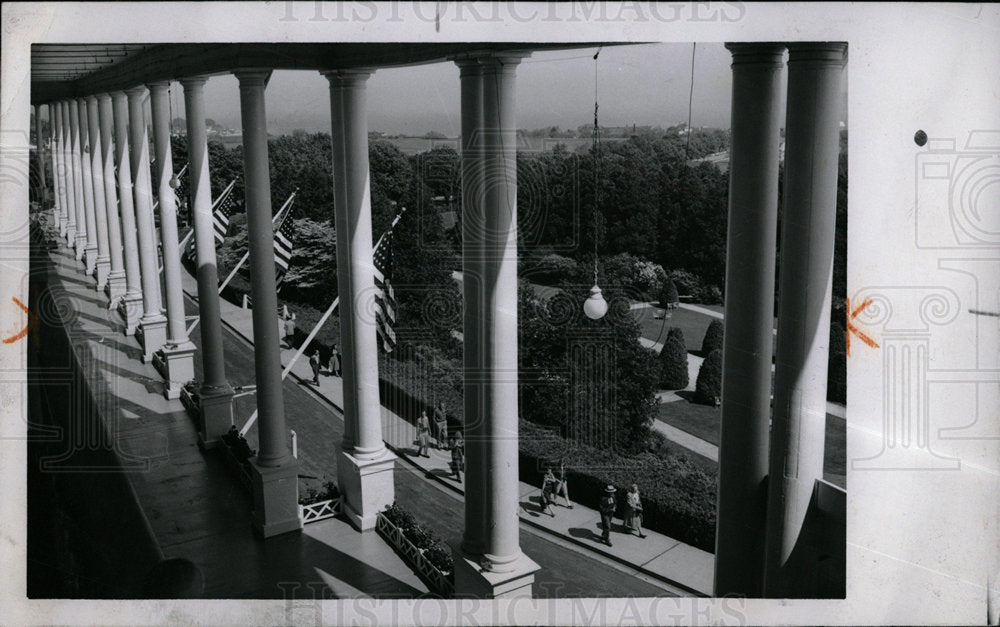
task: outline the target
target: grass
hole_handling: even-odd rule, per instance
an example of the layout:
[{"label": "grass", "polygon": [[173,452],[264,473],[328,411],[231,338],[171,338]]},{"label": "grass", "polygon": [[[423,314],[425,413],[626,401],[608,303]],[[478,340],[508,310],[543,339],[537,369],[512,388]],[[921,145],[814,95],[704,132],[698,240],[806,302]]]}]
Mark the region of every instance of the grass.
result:
[{"label": "grass", "polygon": [[650,340],[662,343],[666,338],[669,327],[678,327],[683,332],[687,351],[700,351],[705,333],[713,318],[701,313],[682,308],[676,308],[672,310],[672,315],[669,320],[655,319],[653,315],[663,310],[653,307],[647,307],[631,311],[640,327],[641,336]]},{"label": "grass", "polygon": [[[721,409],[697,404],[684,400],[659,404],[656,419],[682,430],[701,439],[718,446],[720,441]],[[826,414],[825,437],[824,479],[846,489],[846,424],[844,420],[830,414]],[[689,456],[696,457],[692,452]]]}]

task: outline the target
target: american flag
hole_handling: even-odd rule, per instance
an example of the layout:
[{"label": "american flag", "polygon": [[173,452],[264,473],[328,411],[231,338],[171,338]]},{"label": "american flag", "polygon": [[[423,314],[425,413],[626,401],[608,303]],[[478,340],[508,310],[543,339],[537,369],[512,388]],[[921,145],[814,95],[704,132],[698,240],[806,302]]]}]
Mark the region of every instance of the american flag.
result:
[{"label": "american flag", "polygon": [[281,219],[281,225],[275,233],[274,238],[274,258],[276,265],[276,288],[280,291],[284,278],[285,274],[289,266],[293,250],[292,236],[293,226],[288,214]]},{"label": "american flag", "polygon": [[213,214],[213,223],[215,238],[218,244],[223,244],[229,225],[229,219],[233,212],[233,205],[232,190],[234,186],[231,184],[223,194],[224,196],[222,200],[217,202],[217,206]]},{"label": "american flag", "polygon": [[384,235],[374,254],[374,273],[376,292],[376,322],[379,342],[385,352],[392,352],[396,345],[396,338],[393,327],[396,321],[395,312],[396,303],[391,281],[393,259],[392,242],[394,224]]}]

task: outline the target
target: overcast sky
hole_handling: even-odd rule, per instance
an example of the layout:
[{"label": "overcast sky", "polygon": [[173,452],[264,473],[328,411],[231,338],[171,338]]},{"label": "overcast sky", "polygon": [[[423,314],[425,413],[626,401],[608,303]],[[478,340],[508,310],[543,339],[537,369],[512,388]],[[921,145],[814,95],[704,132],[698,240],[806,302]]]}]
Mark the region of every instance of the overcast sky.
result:
[{"label": "overcast sky", "polygon": [[[601,53],[597,63],[597,92],[602,126],[637,125],[669,126],[687,121],[692,45],[671,43],[607,47]],[[459,71],[453,62],[379,70],[368,80],[369,129],[386,133],[421,135],[432,130],[451,136],[459,136]],[[592,124],[595,89],[595,48],[536,53],[521,62],[517,70],[517,127],[531,129],[547,126],[574,128],[582,124]],[[266,90],[268,129],[271,134],[286,134],[298,128],[313,132],[329,132],[330,120],[328,81],[315,71],[275,71]],[[692,126],[730,127],[731,78],[730,55],[721,43],[698,43],[695,54]],[[206,87],[207,116],[236,130],[240,129],[238,81],[232,75],[213,77]],[[183,110],[182,91],[175,83],[171,94],[175,113]]]}]

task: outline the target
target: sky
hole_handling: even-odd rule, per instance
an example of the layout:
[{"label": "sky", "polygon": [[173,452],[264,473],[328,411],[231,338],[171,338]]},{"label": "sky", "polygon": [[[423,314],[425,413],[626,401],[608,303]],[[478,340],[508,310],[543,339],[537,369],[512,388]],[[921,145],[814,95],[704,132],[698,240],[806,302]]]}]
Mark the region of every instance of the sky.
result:
[{"label": "sky", "polygon": [[[596,64],[596,89],[601,126],[647,125],[664,127],[686,122],[691,76],[692,47],[695,50],[692,126],[726,128],[730,126],[731,81],[730,54],[721,43],[658,43],[607,47],[602,50]],[[394,134],[422,135],[433,130],[451,137],[459,136],[459,70],[453,62],[377,70],[368,81],[368,130]],[[516,77],[517,126],[523,130],[554,126],[569,128],[592,123],[595,94],[595,48],[534,53],[519,64]],[[301,129],[311,132],[330,132],[329,82],[316,71],[275,71],[266,90],[268,132],[277,135]],[[238,81],[232,75],[213,77],[206,86],[207,117],[236,130],[240,129]],[[175,113],[184,109],[181,89],[175,84],[172,93]],[[846,79],[842,109],[846,112]]]}]

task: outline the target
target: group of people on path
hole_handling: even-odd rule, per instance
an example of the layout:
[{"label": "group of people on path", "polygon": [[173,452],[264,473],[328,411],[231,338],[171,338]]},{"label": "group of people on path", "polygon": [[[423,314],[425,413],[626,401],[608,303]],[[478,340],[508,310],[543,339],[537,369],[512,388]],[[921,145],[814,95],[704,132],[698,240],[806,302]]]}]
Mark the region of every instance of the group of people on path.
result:
[{"label": "group of people on path", "polygon": [[[632,484],[626,496],[626,507],[624,519],[624,528],[631,535],[634,530],[641,539],[646,537],[642,530],[642,515],[643,509],[637,484]],[[610,538],[612,519],[617,508],[617,502],[615,497],[616,489],[613,485],[608,485],[599,501],[599,511],[601,516],[602,536],[602,541],[610,547],[612,545]]]},{"label": "group of people on path", "polygon": [[[288,310],[287,305],[283,305],[279,316],[278,325],[279,336],[281,339],[280,344],[282,348],[293,348],[296,326],[296,314]],[[334,344],[329,358],[326,363],[328,374],[338,377],[342,376],[342,359],[338,345]],[[309,362],[313,376],[312,384],[319,386],[319,377],[323,365],[319,350],[314,350],[309,357]]]},{"label": "group of people on path", "polygon": [[422,411],[417,423],[417,438],[414,444],[418,446],[416,456],[430,457],[428,452],[431,436],[435,441],[436,447],[440,450],[447,450],[451,452],[451,458],[450,467],[456,479],[461,482],[461,474],[465,469],[464,446],[464,436],[460,430],[448,435],[447,415],[443,401],[437,404],[433,412],[434,416],[433,426],[427,415],[426,410]]}]

